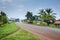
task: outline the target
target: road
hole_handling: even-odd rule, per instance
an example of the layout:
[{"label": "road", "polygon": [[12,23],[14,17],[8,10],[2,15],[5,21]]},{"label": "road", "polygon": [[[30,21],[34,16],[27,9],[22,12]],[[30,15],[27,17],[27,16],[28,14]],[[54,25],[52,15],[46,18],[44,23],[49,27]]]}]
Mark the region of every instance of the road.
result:
[{"label": "road", "polygon": [[20,23],[16,23],[17,25],[26,30],[40,37],[44,40],[60,40],[60,29],[50,28],[46,27],[42,27],[29,24]]}]

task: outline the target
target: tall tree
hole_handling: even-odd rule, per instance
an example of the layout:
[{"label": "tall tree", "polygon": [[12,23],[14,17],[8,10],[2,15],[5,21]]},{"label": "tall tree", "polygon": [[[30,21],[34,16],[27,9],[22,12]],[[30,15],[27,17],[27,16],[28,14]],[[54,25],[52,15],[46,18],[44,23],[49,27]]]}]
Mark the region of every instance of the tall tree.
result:
[{"label": "tall tree", "polygon": [[52,9],[49,8],[47,9],[43,10],[45,9],[40,10],[40,14],[39,12],[40,16],[40,17],[42,21],[47,23],[48,26],[50,23],[55,21],[55,17],[56,16],[52,15],[56,13],[53,13]]},{"label": "tall tree", "polygon": [[25,16],[27,17],[27,20],[31,21],[33,16],[32,12],[29,12],[29,10]]},{"label": "tall tree", "polygon": [[52,22],[53,23],[54,22],[56,17],[55,15],[56,14],[52,12],[54,11],[50,8],[46,8],[48,9],[45,9],[47,16],[48,19],[47,20],[48,25]]},{"label": "tall tree", "polygon": [[40,15],[41,22],[42,22],[47,19],[47,15],[44,10],[45,9],[41,9],[39,13]]}]

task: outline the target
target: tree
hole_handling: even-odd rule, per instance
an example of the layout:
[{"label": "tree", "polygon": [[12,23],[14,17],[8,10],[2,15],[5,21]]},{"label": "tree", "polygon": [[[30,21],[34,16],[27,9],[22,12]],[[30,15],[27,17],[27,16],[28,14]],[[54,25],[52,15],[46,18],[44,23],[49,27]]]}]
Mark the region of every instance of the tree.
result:
[{"label": "tree", "polygon": [[56,13],[53,13],[53,12],[51,8],[46,8],[48,9],[43,10],[45,9],[41,9],[39,15],[40,13],[40,17],[42,21],[47,23],[48,26],[50,23],[55,21],[55,15],[52,15]]},{"label": "tree", "polygon": [[50,8],[47,9],[45,9],[47,16],[48,20],[47,18],[47,22],[48,26],[52,21],[53,24],[56,19],[54,18],[56,18],[54,14],[56,14],[52,12],[54,11]]},{"label": "tree", "polygon": [[41,11],[37,14],[40,14],[40,18],[41,22],[45,22],[43,21],[46,20],[47,18],[46,14],[47,15],[44,10],[45,9],[38,10]]},{"label": "tree", "polygon": [[2,17],[3,21],[2,19],[3,23],[4,24],[8,22],[8,20],[6,15],[2,10],[1,12]]},{"label": "tree", "polygon": [[35,19],[35,21],[40,21],[40,17],[36,15],[34,15]]},{"label": "tree", "polygon": [[0,14],[0,26],[3,24],[2,17]]},{"label": "tree", "polygon": [[0,14],[0,26],[7,23],[8,21],[7,17],[5,13],[1,11]]},{"label": "tree", "polygon": [[1,10],[1,15],[4,16],[6,16],[6,14],[2,11]]},{"label": "tree", "polygon": [[35,17],[33,15],[31,18],[31,21],[34,21],[35,19]]},{"label": "tree", "polygon": [[31,14],[33,13],[28,11],[26,15],[25,15],[27,18],[27,20],[32,21],[33,14]]}]

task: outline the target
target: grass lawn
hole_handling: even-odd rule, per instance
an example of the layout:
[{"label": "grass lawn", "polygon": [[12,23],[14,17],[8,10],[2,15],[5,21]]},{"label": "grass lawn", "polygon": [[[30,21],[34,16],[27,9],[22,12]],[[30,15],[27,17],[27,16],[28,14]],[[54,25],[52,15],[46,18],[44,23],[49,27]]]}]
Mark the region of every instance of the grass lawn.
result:
[{"label": "grass lawn", "polygon": [[20,28],[16,26],[15,23],[9,23],[11,24],[6,24],[2,27],[0,27],[0,39],[16,31]]},{"label": "grass lawn", "polygon": [[24,30],[21,30],[18,34],[12,35],[2,40],[40,40],[40,38],[35,35]]},{"label": "grass lawn", "polygon": [[55,28],[59,28],[60,30],[60,26],[56,25],[58,26],[55,25],[50,26],[48,27]]}]

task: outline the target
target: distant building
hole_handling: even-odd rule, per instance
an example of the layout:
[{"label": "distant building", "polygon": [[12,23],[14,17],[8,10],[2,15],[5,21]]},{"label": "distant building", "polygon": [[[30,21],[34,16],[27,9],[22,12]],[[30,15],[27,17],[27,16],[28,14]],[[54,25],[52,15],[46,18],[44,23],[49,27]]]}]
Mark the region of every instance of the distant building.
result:
[{"label": "distant building", "polygon": [[60,25],[60,21],[55,21],[54,24],[56,24]]},{"label": "distant building", "polygon": [[54,23],[55,25],[60,27],[60,21],[55,21]]},{"label": "distant building", "polygon": [[11,22],[20,22],[19,18],[12,18],[8,20]]},{"label": "distant building", "polygon": [[14,22],[20,22],[19,18],[18,18],[14,20],[16,21]]}]

